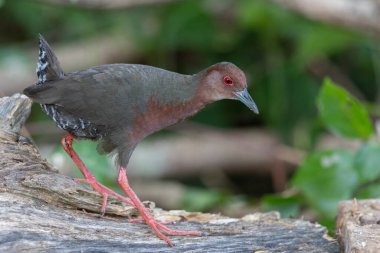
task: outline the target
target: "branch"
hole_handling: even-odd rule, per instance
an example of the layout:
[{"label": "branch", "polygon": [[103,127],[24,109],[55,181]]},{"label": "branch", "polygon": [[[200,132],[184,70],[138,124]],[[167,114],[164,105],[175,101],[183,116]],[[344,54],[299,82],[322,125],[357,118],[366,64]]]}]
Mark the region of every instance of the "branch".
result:
[{"label": "branch", "polygon": [[26,120],[29,116],[32,102],[25,95],[16,94],[11,97],[6,97],[0,98],[0,139],[16,141],[19,136],[18,134],[21,130],[22,127]]},{"label": "branch", "polygon": [[[181,130],[175,131],[175,135],[143,141],[136,149],[136,155],[132,157],[129,168],[131,173],[141,174],[145,173],[137,168],[144,167],[148,173],[155,169],[158,170],[160,175],[170,177],[183,176],[188,174],[193,176],[208,172],[213,173],[217,171],[233,172],[237,170],[242,171],[248,171],[260,173],[269,173],[271,167],[277,159],[283,159],[280,155],[284,148],[285,148],[273,134],[267,131],[260,129],[231,130],[217,129],[211,129],[204,127],[198,127],[191,130]],[[302,153],[291,148],[285,159],[295,161],[297,165],[302,158]],[[150,157],[150,161],[146,161],[146,157]]]},{"label": "branch", "polygon": [[361,1],[353,0],[317,0],[319,1],[311,0],[271,0],[310,18],[351,28],[355,28],[361,31],[364,30],[375,34],[380,35],[380,1],[376,0],[359,0]]},{"label": "branch", "polygon": [[339,242],[344,252],[380,252],[380,232],[379,228],[380,212],[380,199],[369,199],[365,200],[356,201],[358,200],[343,201],[339,204],[339,208],[337,222],[337,233]]}]

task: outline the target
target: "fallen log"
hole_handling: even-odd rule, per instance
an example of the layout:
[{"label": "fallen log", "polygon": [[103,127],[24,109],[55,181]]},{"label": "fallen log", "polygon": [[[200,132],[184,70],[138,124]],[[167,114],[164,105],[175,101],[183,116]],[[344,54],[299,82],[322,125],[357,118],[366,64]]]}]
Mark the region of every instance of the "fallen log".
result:
[{"label": "fallen log", "polygon": [[342,249],[342,252],[348,253],[352,252],[359,253],[375,253],[380,252],[380,199],[368,199],[358,201],[356,200],[342,201],[339,206],[337,222],[337,231],[338,239]]}]

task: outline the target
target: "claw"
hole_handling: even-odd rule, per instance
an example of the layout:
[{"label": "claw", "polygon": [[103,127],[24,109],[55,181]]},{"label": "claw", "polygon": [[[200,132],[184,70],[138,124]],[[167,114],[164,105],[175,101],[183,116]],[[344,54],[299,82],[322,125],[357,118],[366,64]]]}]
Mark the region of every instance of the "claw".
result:
[{"label": "claw", "polygon": [[[119,166],[118,182],[119,184],[138,210],[141,216],[142,216],[141,221],[144,220],[147,225],[152,229],[156,236],[163,240],[167,242],[168,245],[172,247],[174,245],[168,237],[161,232],[163,232],[169,235],[183,235],[200,236],[202,232],[196,231],[183,231],[171,229],[162,224],[155,220],[153,216],[140,200],[130,186],[127,177],[125,168]],[[132,219],[132,222],[140,220],[141,219],[136,219]]]}]

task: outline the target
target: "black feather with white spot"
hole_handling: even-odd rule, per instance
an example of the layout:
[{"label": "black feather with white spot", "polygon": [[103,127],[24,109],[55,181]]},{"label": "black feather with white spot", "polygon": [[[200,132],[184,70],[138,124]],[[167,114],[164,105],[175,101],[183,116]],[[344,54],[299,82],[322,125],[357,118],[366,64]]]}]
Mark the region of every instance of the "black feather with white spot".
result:
[{"label": "black feather with white spot", "polygon": [[44,49],[42,43],[43,43],[41,39],[39,41],[39,56],[37,64],[37,68],[36,71],[38,79],[38,85],[43,84],[45,81],[46,83],[46,70],[47,68],[49,63],[48,62],[47,53]]},{"label": "black feather with white spot", "polygon": [[[41,104],[42,109],[47,115],[53,119],[60,128],[71,133],[72,134],[77,137],[83,138],[98,139],[102,137],[103,128],[99,127],[84,119],[75,117],[66,112],[63,108],[57,105],[49,104]],[[42,36],[40,36],[39,41],[39,54],[36,71],[38,79],[37,85],[42,85],[47,82],[51,81],[58,80],[64,77],[64,73],[60,66],[59,62],[54,53],[49,46]]]}]

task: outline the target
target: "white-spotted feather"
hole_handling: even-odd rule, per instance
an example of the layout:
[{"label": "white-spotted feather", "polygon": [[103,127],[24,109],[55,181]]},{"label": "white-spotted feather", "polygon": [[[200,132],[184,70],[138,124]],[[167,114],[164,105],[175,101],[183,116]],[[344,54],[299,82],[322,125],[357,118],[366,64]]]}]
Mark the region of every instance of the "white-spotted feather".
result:
[{"label": "white-spotted feather", "polygon": [[[94,125],[90,122],[81,118],[76,118],[71,115],[66,113],[63,109],[56,105],[52,104],[42,104],[41,106],[43,111],[50,117],[55,121],[58,127],[71,133],[78,137],[96,138],[100,138],[101,136],[98,130],[98,127]],[[54,80],[62,78],[64,74],[63,70],[60,68],[59,63],[54,53],[49,46],[42,36],[40,36],[39,43],[39,54],[36,71],[38,79],[37,85],[43,85],[47,81],[52,81],[48,79],[47,73],[49,68],[52,68],[52,72],[56,75],[53,76]]]}]

